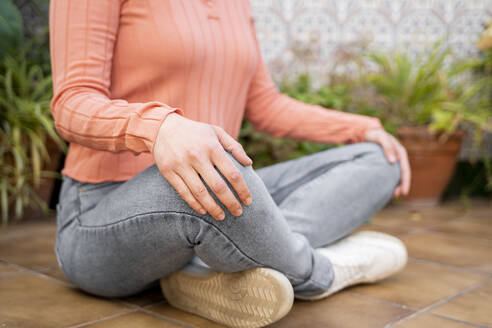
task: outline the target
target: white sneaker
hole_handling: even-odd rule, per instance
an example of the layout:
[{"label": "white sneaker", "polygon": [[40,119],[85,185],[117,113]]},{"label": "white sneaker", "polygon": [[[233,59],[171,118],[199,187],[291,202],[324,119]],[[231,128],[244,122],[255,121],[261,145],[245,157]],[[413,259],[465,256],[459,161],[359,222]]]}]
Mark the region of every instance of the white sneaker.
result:
[{"label": "white sneaker", "polygon": [[326,247],[316,249],[322,256],[326,256],[332,262],[334,273],[334,279],[329,289],[320,295],[308,296],[296,295],[296,298],[307,300],[317,300],[328,296],[348,286],[363,283],[369,283],[378,281],[388,277],[403,269],[407,261],[407,253],[406,248],[402,241],[397,238],[387,234],[373,231],[361,231],[345,238],[333,244]]},{"label": "white sneaker", "polygon": [[266,268],[257,268],[235,273],[223,273],[213,271],[207,267],[202,267],[193,261],[189,266],[166,277],[160,279],[161,288],[168,302],[173,306],[209,319],[229,327],[242,327],[246,328],[261,327],[277,321],[286,315],[291,309],[294,297],[292,285],[284,275],[274,270]]}]

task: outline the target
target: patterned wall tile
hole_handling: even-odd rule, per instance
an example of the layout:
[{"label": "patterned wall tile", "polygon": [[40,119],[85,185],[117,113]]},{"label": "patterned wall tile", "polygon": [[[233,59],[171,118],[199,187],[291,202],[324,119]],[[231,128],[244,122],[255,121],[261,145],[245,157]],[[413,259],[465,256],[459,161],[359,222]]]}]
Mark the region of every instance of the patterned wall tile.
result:
[{"label": "patterned wall tile", "polygon": [[270,65],[274,78],[311,68],[315,68],[317,72],[331,70],[330,61],[336,53],[337,49],[357,40],[370,40],[369,47],[381,50],[391,50],[402,49],[418,54],[436,41],[442,39],[451,46],[456,56],[468,56],[476,53],[475,43],[484,25],[492,17],[492,0],[250,0],[252,4],[259,41],[265,58]]}]

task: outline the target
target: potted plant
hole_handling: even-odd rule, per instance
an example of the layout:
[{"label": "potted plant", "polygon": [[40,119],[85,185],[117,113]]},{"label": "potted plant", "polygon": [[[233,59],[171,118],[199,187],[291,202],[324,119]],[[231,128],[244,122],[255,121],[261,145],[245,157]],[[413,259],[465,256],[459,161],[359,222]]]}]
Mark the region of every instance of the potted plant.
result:
[{"label": "potted plant", "polygon": [[27,44],[23,39],[21,15],[11,1],[2,1],[0,15],[4,23],[0,25],[0,40],[11,40],[7,42],[0,42],[0,202],[2,221],[2,225],[6,225],[10,216],[21,217],[26,209],[40,207],[45,214],[48,209],[47,201],[49,201],[53,187],[57,169],[65,144],[56,133],[50,110],[50,102],[52,95],[51,76],[35,58],[40,52],[36,47],[38,38],[32,38]]},{"label": "potted plant", "polygon": [[2,221],[5,226],[12,210],[9,210],[13,204],[16,218],[22,217],[24,208],[29,205],[39,205],[46,213],[47,205],[53,187],[53,179],[44,179],[56,176],[51,172],[57,169],[64,143],[56,133],[50,111],[51,87],[51,76],[45,77],[40,68],[34,65],[29,66],[25,58],[21,56],[15,58],[7,54],[0,65],[0,174],[2,178],[0,184],[0,201],[2,212]]},{"label": "potted plant", "polygon": [[425,57],[412,60],[409,55],[401,53],[391,54],[373,53],[369,55],[370,64],[377,68],[366,75],[365,82],[374,92],[378,103],[374,107],[380,110],[379,115],[385,123],[398,137],[407,150],[412,170],[412,185],[410,194],[403,199],[408,202],[434,204],[438,202],[454,171],[462,139],[465,134],[464,125],[471,125],[478,136],[491,129],[489,119],[492,114],[490,99],[490,79],[486,77],[478,79],[471,79],[466,76],[472,64],[451,65],[447,69],[445,63],[450,57],[450,50],[442,47],[442,43],[438,42]]}]

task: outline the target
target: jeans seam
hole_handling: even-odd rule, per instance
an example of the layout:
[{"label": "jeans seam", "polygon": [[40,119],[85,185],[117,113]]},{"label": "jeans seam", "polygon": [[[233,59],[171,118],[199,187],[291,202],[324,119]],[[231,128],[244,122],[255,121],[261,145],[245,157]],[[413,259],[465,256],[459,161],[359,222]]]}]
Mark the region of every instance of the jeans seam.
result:
[{"label": "jeans seam", "polygon": [[89,183],[80,183],[78,187],[78,188],[82,189],[82,193],[92,191],[97,190],[116,184],[116,182],[115,182],[109,181],[111,182],[104,182],[95,184]]},{"label": "jeans seam", "polygon": [[[257,265],[264,267],[270,267],[266,265],[259,262],[248,255],[236,245],[237,244],[228,237],[220,228],[198,216],[186,212],[176,211],[152,211],[150,212],[140,213],[123,219],[116,222],[106,224],[102,225],[92,226],[83,225],[80,220],[79,216],[76,217],[79,227],[87,230],[104,228],[112,226],[128,221],[132,219],[146,216],[154,214],[179,214],[188,216],[199,220],[206,223],[212,227],[216,230],[227,239],[227,241],[231,243],[238,252],[240,254]],[[283,272],[282,272],[285,276],[291,279],[295,280],[299,280],[300,278],[292,276],[293,275]],[[322,287],[322,284],[310,278],[302,282],[311,281],[320,287]]]},{"label": "jeans seam", "polygon": [[[305,175],[288,184],[278,188],[271,192],[272,198],[276,200],[278,206],[280,206],[289,196],[300,188],[305,186],[316,180],[325,174],[341,164],[351,161],[353,161],[365,155],[370,152],[366,152],[368,151],[356,154],[352,157],[331,162],[326,165],[321,166],[309,172]],[[279,200],[277,195],[281,194],[286,190],[288,191],[289,189],[293,189],[285,195],[283,195]]]}]

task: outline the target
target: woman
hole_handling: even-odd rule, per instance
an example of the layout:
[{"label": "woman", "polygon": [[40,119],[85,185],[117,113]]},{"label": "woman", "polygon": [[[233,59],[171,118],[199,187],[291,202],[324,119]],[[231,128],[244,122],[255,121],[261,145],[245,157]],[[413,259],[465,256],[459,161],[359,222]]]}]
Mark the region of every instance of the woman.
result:
[{"label": "woman", "polygon": [[[63,182],[58,209],[56,256],[67,278],[82,289],[92,294],[110,297],[131,295],[160,282],[163,291],[170,304],[230,326],[259,327],[278,320],[289,311],[294,297],[313,300],[325,297],[351,284],[380,280],[400,270],[406,262],[406,250],[397,238],[377,233],[360,233],[345,237],[387,203],[391,196],[408,193],[410,168],[403,147],[383,130],[378,119],[334,111],[302,103],[278,93],[268,74],[256,39],[250,5],[246,0],[76,0],[52,0],[50,6],[51,53],[54,83],[52,110],[57,130],[70,144],[63,173]],[[257,170],[252,169],[252,162],[236,140],[244,114],[258,129],[274,135],[321,142],[352,144]]]}]

